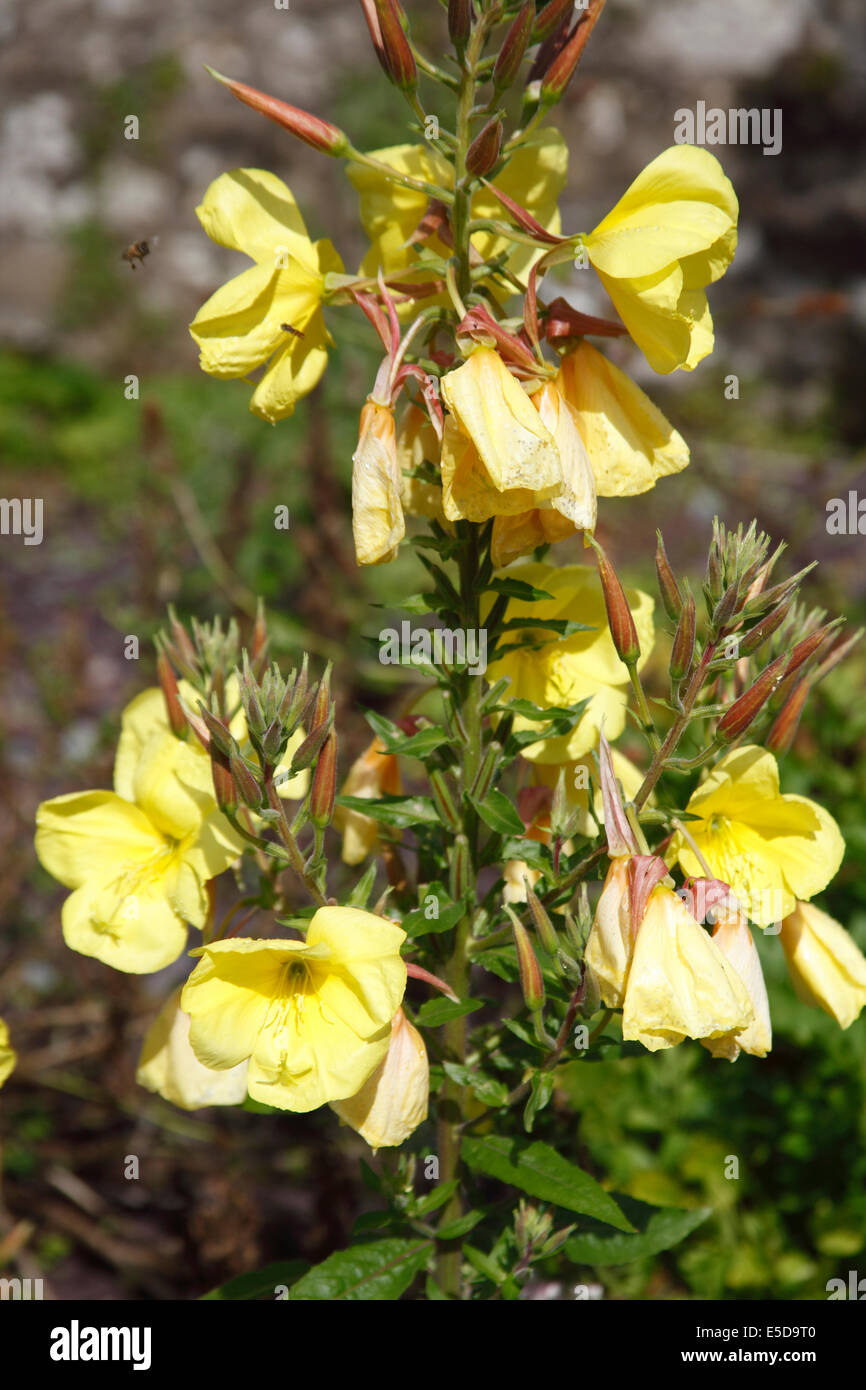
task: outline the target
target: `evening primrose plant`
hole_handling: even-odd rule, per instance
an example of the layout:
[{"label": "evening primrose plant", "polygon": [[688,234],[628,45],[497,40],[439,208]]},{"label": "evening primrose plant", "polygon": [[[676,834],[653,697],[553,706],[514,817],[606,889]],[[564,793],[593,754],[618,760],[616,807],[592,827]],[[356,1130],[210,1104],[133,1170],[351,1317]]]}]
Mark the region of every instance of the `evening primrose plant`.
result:
[{"label": "evening primrose plant", "polygon": [[[656,596],[623,584],[598,537],[608,510],[659,486],[677,508],[677,476],[689,463],[688,445],[626,370],[639,352],[656,372],[693,371],[714,348],[709,298],[736,251],[738,199],[717,158],[687,145],[660,151],[594,229],[565,225],[557,204],[566,181],[568,148],[553,120],[605,1],[442,0],[443,58],[420,52],[399,0],[360,0],[382,72],[406,102],[405,142],[366,153],[331,122],[216,73],[233,96],[342,166],[370,245],[353,274],[328,240],[312,242],[291,188],[270,170],[229,169],[206,190],[197,213],[208,236],[251,261],[209,298],[190,325],[205,372],[251,384],[250,409],[277,426],[318,383],[344,314],[362,314],[383,355],[360,411],[351,490],[356,563],[383,567],[411,547],[426,578],[421,593],[394,596],[410,635],[393,708],[366,714],[373,738],[350,767],[340,768],[330,668],[315,676],[305,655],[288,676],[270,659],[263,611],[250,634],[171,619],[158,641],[159,686],[141,694],[123,717],[113,791],[73,792],[42,805],[36,844],[43,865],[72,891],[62,913],[67,944],[122,971],[155,971],[188,953],[143,1044],[138,1082],[177,1106],[242,1105],[262,1116],[327,1108],[356,1138],[377,1209],[360,1217],[351,1245],[292,1283],[289,1297],[468,1298],[518,1298],[533,1270],[567,1281],[576,1230],[638,1257],[651,1208],[622,1207],[604,1179],[581,1167],[569,1098],[590,1061],[700,1044],[712,1058],[755,1065],[772,1050],[771,1012],[755,937],[784,952],[798,996],[850,1027],[866,1003],[866,961],[845,930],[814,902],[841,867],[845,844],[830,814],[785,788],[784,760],[808,694],[858,640],[797,599],[805,574],[778,573],[783,549],[755,526],[712,526],[705,574],[693,585],[675,573],[659,534]],[[547,289],[550,269],[570,261],[592,266],[611,302],[607,317],[590,317]],[[482,633],[484,661],[469,660],[466,635]],[[695,1225],[670,1220],[671,1241]]]}]

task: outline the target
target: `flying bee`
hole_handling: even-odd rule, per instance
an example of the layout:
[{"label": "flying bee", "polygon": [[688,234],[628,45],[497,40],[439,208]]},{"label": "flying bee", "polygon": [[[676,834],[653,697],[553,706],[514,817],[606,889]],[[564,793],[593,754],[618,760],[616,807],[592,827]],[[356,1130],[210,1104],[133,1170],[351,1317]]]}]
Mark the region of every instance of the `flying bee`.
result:
[{"label": "flying bee", "polygon": [[144,239],[130,244],[121,254],[121,258],[129,263],[131,269],[135,271],[137,262],[143,264],[144,258],[150,254],[151,250],[158,243],[159,237],[152,237],[148,239]]},{"label": "flying bee", "polygon": [[283,323],[279,326],[282,330],[298,338],[304,338],[306,334],[287,323]]}]

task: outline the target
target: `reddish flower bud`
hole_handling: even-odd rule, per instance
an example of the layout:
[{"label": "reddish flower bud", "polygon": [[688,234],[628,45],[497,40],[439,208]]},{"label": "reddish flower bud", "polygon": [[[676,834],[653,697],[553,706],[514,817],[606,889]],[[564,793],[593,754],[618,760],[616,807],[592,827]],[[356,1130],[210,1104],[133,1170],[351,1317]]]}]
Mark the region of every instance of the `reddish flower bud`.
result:
[{"label": "reddish flower bud", "polygon": [[528,1009],[532,1012],[541,1011],[545,1001],[545,989],[541,970],[534,952],[528,933],[515,914],[509,912],[517,953],[520,981],[524,999]]},{"label": "reddish flower bud", "polygon": [[264,605],[260,598],[258,602],[255,622],[252,635],[251,650],[251,663],[255,675],[260,676],[263,672],[267,657],[268,636]]},{"label": "reddish flower bud", "polygon": [[623,588],[613,567],[602,548],[597,542],[593,542],[596,554],[610,630],[615,649],[621,660],[627,665],[635,665],[640,655],[640,647],[636,627]]},{"label": "reddish flower bud", "polygon": [[310,818],[314,826],[323,830],[331,821],[335,804],[337,769],[337,738],[336,731],[332,729],[327,738],[319,756],[313,777],[309,804]]},{"label": "reddish flower bud", "polygon": [[502,122],[498,117],[489,120],[469,146],[466,157],[466,170],[474,176],[484,176],[493,169],[499,158],[502,136]]},{"label": "reddish flower bud", "polygon": [[387,61],[385,55],[381,32],[378,19],[375,0],[360,0],[368,27],[376,56],[384,72],[390,77]]},{"label": "reddish flower bud", "polygon": [[402,10],[395,0],[375,0],[375,7],[387,70],[393,82],[402,90],[409,92],[414,91],[417,85],[417,70],[415,60],[402,21]]},{"label": "reddish flower bud", "polygon": [[805,679],[796,686],[773,723],[765,741],[766,749],[779,757],[789,750],[796,735],[803,709],[811,687],[811,680]]},{"label": "reddish flower bud", "polygon": [[758,650],[763,644],[781,625],[790,610],[792,601],[790,599],[772,611],[744,635],[740,640],[738,645],[739,657],[745,657]]},{"label": "reddish flower bud", "polygon": [[669,670],[672,681],[681,681],[690,671],[694,655],[696,631],[696,610],[694,598],[689,594],[682,608],[672,650]]},{"label": "reddish flower bud", "polygon": [[448,7],[448,25],[449,35],[456,50],[461,57],[471,32],[472,20],[471,0],[449,0]]},{"label": "reddish flower bud", "polygon": [[497,91],[509,87],[513,82],[524,56],[535,21],[535,0],[529,0],[521,8],[507,33],[493,70],[493,83]]},{"label": "reddish flower bud", "polygon": [[794,646],[789,659],[785,674],[789,676],[800,669],[814,654],[830,634],[834,632],[842,621],[838,619],[809,634]]},{"label": "reddish flower bud", "polygon": [[227,87],[236,98],[273,121],[307,144],[321,152],[334,156],[340,156],[349,149],[348,137],[336,126],[286,102],[270,96],[247,85],[227,78],[209,67],[207,69],[215,79]]},{"label": "reddish flower bud", "polygon": [[233,753],[229,757],[229,764],[231,773],[238,796],[244,803],[252,809],[258,809],[262,802],[262,794],[257,778],[240,755]]},{"label": "reddish flower bud", "polygon": [[605,0],[589,0],[589,4],[583,18],[572,32],[567,42],[551,63],[543,77],[541,85],[541,104],[551,104],[560,99],[568,86],[594,26],[604,6]]},{"label": "reddish flower bud", "polygon": [[237,792],[230,768],[228,756],[211,741],[210,749],[211,767],[215,798],[220,810],[232,813],[237,809],[238,801]]},{"label": "reddish flower bud", "polygon": [[169,722],[172,732],[176,737],[185,738],[189,730],[187,720],[180,703],[177,683],[174,672],[168,659],[164,653],[160,653],[157,662],[157,670],[159,682],[164,698]]},{"label": "reddish flower bud", "polygon": [[607,337],[618,337],[626,334],[627,330],[623,324],[583,313],[575,309],[562,298],[558,297],[549,303],[545,321],[545,333],[549,342],[555,342],[562,339],[587,335],[593,335]]},{"label": "reddish flower bud", "polygon": [[675,576],[667,556],[661,531],[657,530],[657,548],[655,562],[659,588],[664,606],[669,618],[678,620],[683,604],[683,599]]},{"label": "reddish flower bud", "polygon": [[311,732],[314,732],[330,720],[330,676],[331,666],[329,662],[318,689],[311,726]]},{"label": "reddish flower bud", "polygon": [[748,728],[763,708],[773,693],[783,676],[788,657],[783,655],[769,665],[746,692],[731,704],[719,721],[717,727],[717,734],[729,741],[735,739]]},{"label": "reddish flower bud", "polygon": [[526,891],[526,898],[537,934],[544,949],[548,954],[555,956],[560,948],[558,937],[550,918],[540,900],[527,880]]},{"label": "reddish flower bud", "polygon": [[542,42],[555,32],[566,17],[570,19],[574,9],[574,0],[550,0],[536,20],[532,35],[533,42]]}]

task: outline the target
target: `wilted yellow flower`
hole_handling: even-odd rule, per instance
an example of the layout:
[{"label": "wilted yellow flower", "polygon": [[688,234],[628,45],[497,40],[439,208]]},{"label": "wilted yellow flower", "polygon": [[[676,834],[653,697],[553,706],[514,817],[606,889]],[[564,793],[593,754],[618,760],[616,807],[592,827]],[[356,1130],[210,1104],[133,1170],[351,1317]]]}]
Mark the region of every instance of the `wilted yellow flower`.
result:
[{"label": "wilted yellow flower", "polygon": [[0,1017],[0,1087],[4,1084],[13,1070],[17,1062],[17,1054],[10,1044],[8,1028],[4,1020]]},{"label": "wilted yellow flower", "polygon": [[[372,244],[362,263],[361,272],[374,277],[380,268],[385,275],[414,280],[428,280],[431,274],[420,267],[407,243],[429,207],[426,193],[398,185],[378,171],[359,164],[349,164],[347,173],[360,195],[361,220]],[[560,131],[546,127],[534,133],[505,163],[496,176],[496,186],[523,206],[549,231],[558,234],[561,227],[557,202],[566,180],[568,150]],[[396,172],[450,189],[453,183],[453,166],[428,145],[401,145],[370,152],[373,158],[392,167]],[[507,252],[506,266],[525,286],[531,266],[543,253],[543,249],[515,243],[507,237],[494,232],[479,231],[472,236],[472,246],[485,261]],[[502,222],[502,205],[483,185],[473,193],[470,216],[474,219],[490,218]],[[427,244],[429,249],[447,259],[452,251],[435,236]]]},{"label": "wilted yellow flower", "polygon": [[504,567],[521,555],[545,543],[552,543],[576,534],[578,530],[594,530],[596,522],[596,491],[594,477],[578,427],[575,413],[563,395],[552,382],[546,382],[530,397],[543,423],[551,433],[560,456],[562,475],[562,487],[551,499],[524,513],[495,517],[491,541],[491,556],[495,566]]},{"label": "wilted yellow flower", "polygon": [[666,149],[641,172],[614,208],[584,240],[586,252],[634,341],[656,371],[666,373],[680,367],[691,370],[713,348],[713,325],[703,287],[721,277],[733,258],[737,237],[738,202],[732,186],[715,157],[700,147],[684,144]]},{"label": "wilted yellow flower", "polygon": [[405,534],[405,523],[401,500],[401,475],[396,446],[396,431],[393,409],[368,397],[361,411],[358,445],[353,456],[352,490],[353,532],[357,564],[364,565],[385,563],[395,558],[399,543]]},{"label": "wilted yellow flower", "polygon": [[635,937],[632,927],[629,875],[630,856],[612,857],[596,908],[587,944],[585,963],[598,987],[602,1001],[608,1008],[622,1008]]},{"label": "wilted yellow flower", "polygon": [[[377,735],[351,766],[341,790],[341,794],[364,798],[377,798],[384,794],[400,794],[401,780],[397,755],[385,753],[383,741]],[[371,817],[338,805],[334,814],[334,825],[343,834],[342,859],[346,864],[357,865],[375,849],[379,840],[378,823]]]},{"label": "wilted yellow flower", "polygon": [[838,1022],[844,1030],[858,1017],[866,1002],[866,959],[846,930],[828,915],[810,903],[798,902],[793,911],[782,923],[781,939],[791,980],[798,997],[808,1004],[821,1008]]},{"label": "wilted yellow flower", "polygon": [[745,1029],[737,1032],[702,1040],[702,1045],[706,1047],[714,1057],[735,1061],[741,1051],[760,1057],[765,1057],[772,1047],[772,1033],[768,998],[760,960],[745,914],[735,909],[719,917],[713,930],[712,940],[731,965],[745,987],[753,1009],[754,1017]]},{"label": "wilted yellow flower", "polygon": [[584,339],[563,358],[555,383],[575,412],[576,423],[594,475],[597,494],[602,497],[631,496],[648,491],[661,477],[680,472],[689,463],[689,450],[684,440],[652,402],[625,374]]},{"label": "wilted yellow flower", "polygon": [[180,1005],[191,1017],[190,1044],[203,1066],[219,1069],[234,1067],[249,1058],[248,1088],[251,1098],[278,1108],[303,1112],[355,1095],[387,1054],[393,1017],[403,998],[407,971],[399,952],[406,933],[386,920],[357,908],[323,907],[312,918],[305,941],[236,939],[219,941],[198,949],[201,959],[184,988]]},{"label": "wilted yellow flower", "polygon": [[[596,569],[575,564],[561,567],[529,562],[512,567],[507,574],[553,595],[552,599],[533,602],[511,599],[505,618],[565,619],[579,622],[589,628],[565,638],[546,641],[544,630],[528,629],[526,634],[543,645],[515,649],[489,666],[488,679],[493,682],[506,675],[513,681],[506,698],[531,700],[541,707],[569,706],[589,697],[590,703],[569,734],[544,738],[521,750],[523,756],[534,762],[561,763],[577,760],[596,746],[603,720],[608,739],[613,740],[624,730],[627,704],[628,671],[617,655],[609,632],[603,596]],[[638,670],[647,663],[654,643],[653,599],[642,591],[630,589],[625,592],[637,629],[641,649]],[[518,715],[514,724],[516,731],[538,726]]]},{"label": "wilted yellow flower", "polygon": [[236,1105],[242,1103],[247,1094],[247,1061],[227,1070],[216,1070],[205,1067],[195,1056],[189,1042],[190,1018],[179,1006],[183,986],[179,986],[169,997],[145,1037],[136,1073],[136,1082],[145,1088],[158,1094],[180,1108],[191,1110],[211,1105]]},{"label": "wilted yellow flower", "polygon": [[200,349],[200,365],[207,373],[224,378],[245,377],[262,364],[268,364],[251,398],[250,409],[272,423],[293,413],[296,402],[314,388],[325,369],[329,339],[321,311],[327,273],[341,273],[344,265],[329,240],[311,241],[292,193],[276,175],[260,169],[236,169],[221,175],[211,184],[196,212],[205,231],[218,244],[244,253],[256,263],[216,291],[200,309],[189,329]]},{"label": "wilted yellow flower", "polygon": [[209,760],[195,740],[180,741],[153,716],[154,700],[137,698],[124,713],[114,773],[115,790],[72,793],[42,803],[37,812],[36,852],[44,868],[72,891],[62,907],[63,935],[69,947],[129,973],[151,973],[169,964],[185,949],[188,923],[201,928],[209,916],[205,883],[229,867],[243,850],[243,843],[215,805]]},{"label": "wilted yellow flower", "polygon": [[425,1044],[419,1032],[406,1018],[401,1007],[392,1021],[391,1038],[386,1056],[356,1095],[331,1105],[337,1115],[359,1133],[375,1152],[378,1148],[400,1146],[427,1117],[429,1094],[429,1066]]},{"label": "wilted yellow flower", "polygon": [[555,441],[532,402],[492,347],[476,346],[464,364],[443,376],[439,386],[451,414],[446,416],[441,461],[444,513],[451,520],[485,521],[491,516],[523,513],[562,493],[564,482],[562,462]]},{"label": "wilted yellow flower", "polygon": [[636,1040],[651,1051],[676,1045],[686,1038],[707,1039],[740,1034],[752,1021],[755,1015],[745,986],[733,966],[672,889],[661,884],[652,891],[642,923],[638,929],[625,986],[621,1035],[626,1040]]},{"label": "wilted yellow flower", "polygon": [[[780,793],[779,772],[774,755],[756,746],[746,745],[727,752],[692,795],[686,809],[698,819],[688,821],[688,831],[707,862],[713,875],[729,885],[753,922],[766,926],[793,913],[797,897],[807,900],[825,888],[837,871],[844,855],[845,843],[834,819],[820,806],[804,797]],[[705,871],[686,838],[677,832],[665,857],[670,865],[678,859],[685,875],[700,875]]]},{"label": "wilted yellow flower", "polygon": [[441,484],[424,481],[407,475],[418,469],[425,461],[435,466],[438,474],[442,446],[426,412],[414,403],[410,403],[403,413],[397,429],[397,454],[401,481],[400,485],[402,505],[406,513],[413,516],[425,516],[436,520],[448,530],[453,532],[453,527],[443,513]]}]

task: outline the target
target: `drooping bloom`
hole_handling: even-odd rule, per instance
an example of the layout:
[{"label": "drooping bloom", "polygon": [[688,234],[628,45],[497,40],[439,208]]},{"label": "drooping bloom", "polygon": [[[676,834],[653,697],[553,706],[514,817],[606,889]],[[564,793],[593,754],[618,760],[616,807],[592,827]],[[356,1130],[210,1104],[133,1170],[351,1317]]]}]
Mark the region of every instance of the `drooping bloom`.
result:
[{"label": "drooping bloom", "polygon": [[255,263],[215,292],[200,309],[189,329],[200,349],[200,366],[211,375],[224,378],[244,377],[261,365],[268,364],[253,393],[250,410],[272,423],[291,414],[297,401],[313,389],[325,369],[329,339],[321,311],[327,273],[342,273],[343,263],[329,240],[311,241],[293,195],[280,179],[264,169],[234,169],[213,181],[196,211],[204,230],[217,244],[245,253]]},{"label": "drooping bloom", "polygon": [[131,974],[155,971],[174,961],[186,945],[187,923],[202,928],[209,912],[205,883],[231,866],[244,845],[215,804],[209,759],[194,739],[183,743],[153,716],[154,700],[138,698],[125,710],[114,772],[114,791],[98,790],[64,795],[42,803],[37,812],[36,852],[44,868],[73,892],[63,904],[62,925],[67,946]]},{"label": "drooping bloom", "polygon": [[[360,267],[362,274],[374,276],[380,268],[386,276],[398,275],[405,280],[430,279],[429,272],[419,267],[408,241],[427,211],[428,199],[424,192],[400,186],[378,170],[351,163],[347,171],[360,196],[361,220],[372,244]],[[561,227],[557,202],[566,180],[568,150],[562,135],[552,127],[538,131],[508,159],[496,176],[496,186],[527,209],[545,229],[558,235]],[[454,168],[428,145],[401,145],[370,152],[372,157],[400,173],[451,190]],[[485,261],[507,252],[506,267],[525,285],[532,265],[543,253],[543,249],[514,243],[507,236],[480,230],[472,236],[472,246]],[[502,220],[502,206],[483,185],[472,194],[471,218]],[[452,251],[436,236],[426,244],[432,251],[447,258]]]},{"label": "drooping bloom", "polygon": [[847,931],[826,913],[810,903],[798,902],[793,911],[783,922],[780,936],[791,980],[798,997],[806,1003],[824,1009],[844,1030],[854,1022],[866,1003],[866,959]]},{"label": "drooping bloom", "polygon": [[559,492],[533,509],[516,515],[499,515],[495,517],[491,541],[491,557],[496,567],[504,567],[521,555],[547,542],[552,543],[576,534],[578,530],[594,530],[596,522],[596,491],[594,477],[578,427],[575,413],[564,396],[552,382],[547,382],[530,398],[542,421],[551,433],[560,456],[563,483]]},{"label": "drooping bloom", "polygon": [[324,907],[315,912],[305,940],[223,940],[198,949],[201,959],[183,990],[180,1006],[191,1016],[190,1044],[204,1067],[230,1069],[249,1058],[248,1088],[251,1098],[275,1107],[300,1112],[356,1095],[388,1052],[393,1017],[402,1000],[407,972],[399,952],[406,933],[384,919],[359,909]]},{"label": "drooping bloom", "polygon": [[[534,603],[510,599],[505,618],[562,619],[578,621],[588,629],[564,638],[545,641],[545,631],[531,628],[533,644],[511,651],[488,667],[488,678],[492,683],[504,676],[511,677],[508,699],[529,699],[541,707],[570,706],[588,697],[588,707],[568,734],[541,738],[521,751],[531,762],[562,763],[576,760],[595,747],[603,720],[608,739],[619,737],[625,726],[629,673],[617,655],[609,632],[603,595],[596,569],[580,565],[557,567],[542,563],[522,563],[510,569],[507,574],[554,596]],[[654,643],[653,600],[645,592],[629,589],[625,593],[637,628],[641,650],[638,671],[647,663]],[[514,728],[520,730],[538,726],[517,715]]]},{"label": "drooping bloom", "polygon": [[746,990],[753,1009],[753,1020],[741,1031],[703,1039],[702,1043],[714,1057],[735,1061],[741,1051],[760,1057],[765,1057],[772,1047],[772,1032],[767,992],[759,956],[745,914],[732,905],[729,910],[717,915],[716,923],[713,929],[712,940],[733,968]]},{"label": "drooping bloom", "polygon": [[435,519],[447,530],[453,531],[453,526],[445,516],[442,506],[442,492],[441,483],[428,482],[410,475],[426,462],[434,466],[438,474],[442,447],[427,413],[414,403],[410,403],[402,414],[397,430],[397,454],[401,480],[401,498],[404,511],[411,516],[423,516]]},{"label": "drooping bloom", "polygon": [[189,1042],[190,1018],[180,1007],[180,998],[183,986],[179,986],[169,997],[146,1035],[136,1073],[137,1083],[181,1108],[191,1110],[211,1105],[236,1105],[242,1103],[247,1094],[247,1065],[245,1061],[228,1070],[215,1070],[203,1066],[193,1052]]},{"label": "drooping bloom", "polygon": [[637,1040],[650,1051],[674,1046],[688,1037],[696,1039],[726,1038],[744,1032],[755,1016],[745,983],[708,933],[698,924],[674,890],[660,884],[651,892],[645,913],[636,933],[623,999],[622,1035],[625,1040]]},{"label": "drooping bloom", "polygon": [[[400,794],[401,780],[397,755],[385,753],[383,741],[377,735],[351,766],[341,790],[341,794],[364,798],[377,798],[384,794]],[[343,834],[342,858],[345,863],[355,865],[360,863],[376,848],[379,839],[377,822],[373,818],[338,805],[334,815],[334,825]]]},{"label": "drooping bloom", "polygon": [[[779,771],[774,755],[756,746],[747,745],[728,751],[691,796],[686,810],[698,819],[689,821],[688,829],[715,877],[729,885],[753,922],[766,926],[793,913],[797,898],[807,900],[824,889],[838,870],[844,854],[844,841],[835,820],[821,807],[803,796],[780,793]],[[704,871],[686,838],[680,833],[674,836],[666,856],[668,864],[678,861],[685,874],[700,876]]]},{"label": "drooping bloom", "polygon": [[443,376],[439,387],[451,414],[446,416],[441,461],[444,513],[449,520],[485,521],[492,516],[521,514],[563,493],[564,482],[562,462],[556,443],[533,403],[493,348],[478,345],[461,366]]},{"label": "drooping bloom", "polygon": [[704,287],[721,277],[731,262],[736,247],[738,204],[734,190],[716,158],[701,147],[683,144],[666,149],[641,172],[605,219],[583,240],[586,252],[635,343],[640,347],[653,369],[664,374],[680,367],[690,370],[713,349],[713,327]]},{"label": "drooping bloom", "polygon": [[375,1152],[378,1148],[400,1146],[427,1117],[429,1094],[429,1066],[425,1044],[419,1032],[406,1018],[401,1007],[392,1021],[391,1038],[386,1056],[356,1095],[331,1105],[337,1115],[359,1133]]},{"label": "drooping bloom", "polygon": [[684,440],[652,402],[628,376],[584,339],[563,358],[555,383],[574,410],[576,423],[594,475],[597,494],[602,497],[631,496],[648,491],[661,477],[680,472],[689,463],[689,450]]},{"label": "drooping bloom", "polygon": [[4,1020],[0,1018],[0,1088],[4,1084],[15,1067],[17,1060],[17,1054],[10,1044],[8,1028]]},{"label": "drooping bloom", "polygon": [[401,476],[397,453],[394,414],[390,406],[368,398],[361,412],[358,444],[353,457],[352,491],[353,531],[357,564],[364,565],[386,563],[396,557],[398,544],[405,534],[405,523],[401,499]]}]

